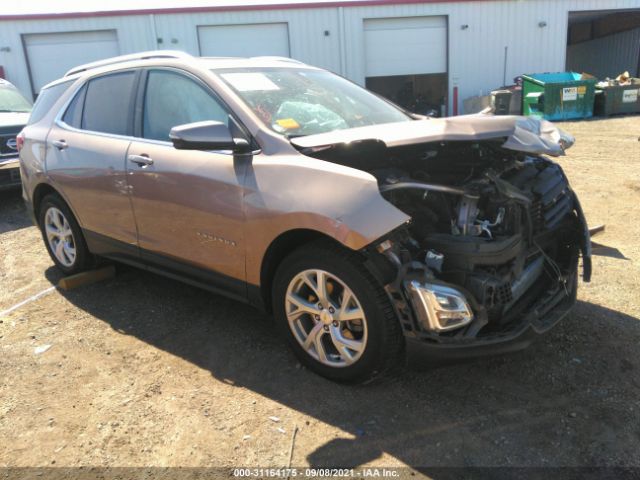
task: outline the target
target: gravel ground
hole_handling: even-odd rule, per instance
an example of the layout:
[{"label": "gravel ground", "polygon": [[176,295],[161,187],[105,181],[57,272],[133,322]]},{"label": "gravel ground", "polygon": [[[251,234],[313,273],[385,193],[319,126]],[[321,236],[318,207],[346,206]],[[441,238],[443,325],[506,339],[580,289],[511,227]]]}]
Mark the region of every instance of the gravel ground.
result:
[{"label": "gravel ground", "polygon": [[[578,306],[560,325],[524,352],[451,365],[411,370],[382,385],[350,387],[333,384],[301,368],[276,335],[269,318],[247,306],[141,271],[120,266],[115,279],[69,292],[56,291],[0,319],[0,466],[284,466],[288,462],[292,431],[298,427],[292,464],[296,466],[423,466],[426,473],[439,466],[640,466],[640,266],[640,142],[640,116],[562,124],[577,137],[577,144],[561,162],[581,198],[590,225],[606,223],[606,231],[596,238],[593,282],[580,285]],[[60,278],[46,253],[39,234],[26,217],[18,192],[0,195],[0,312],[51,285]],[[42,354],[35,348],[50,345]]]}]

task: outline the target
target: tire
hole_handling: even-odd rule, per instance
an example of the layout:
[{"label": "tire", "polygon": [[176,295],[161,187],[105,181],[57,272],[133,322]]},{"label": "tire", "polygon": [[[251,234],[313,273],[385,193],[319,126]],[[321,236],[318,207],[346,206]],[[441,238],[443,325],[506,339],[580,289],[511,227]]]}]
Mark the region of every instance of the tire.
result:
[{"label": "tire", "polygon": [[[404,361],[404,339],[401,327],[385,291],[366,268],[360,255],[330,241],[318,241],[300,248],[284,259],[277,269],[273,283],[272,298],[276,324],[301,363],[318,374],[334,381],[348,383],[365,383],[396,371]],[[318,301],[318,290],[322,294],[321,284],[325,284],[325,301]]]},{"label": "tire", "polygon": [[[69,275],[81,272],[92,268],[95,264],[95,259],[88,249],[80,227],[70,209],[61,197],[56,194],[49,194],[42,199],[39,209],[39,225],[47,251],[56,265],[64,274]],[[70,234],[63,237],[56,235],[54,231]],[[62,245],[58,251],[58,245]]]}]

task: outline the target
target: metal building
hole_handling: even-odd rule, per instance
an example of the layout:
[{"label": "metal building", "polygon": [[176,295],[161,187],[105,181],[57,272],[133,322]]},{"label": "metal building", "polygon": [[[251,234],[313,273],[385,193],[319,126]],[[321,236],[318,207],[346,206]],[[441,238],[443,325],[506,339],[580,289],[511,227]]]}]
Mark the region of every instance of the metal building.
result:
[{"label": "metal building", "polygon": [[[75,65],[115,55],[155,49],[180,49],[195,55],[212,56],[246,56],[273,55],[288,56],[337,72],[402,104],[421,108],[427,105],[452,113],[461,111],[462,99],[511,83],[513,78],[524,73],[562,71],[569,69],[588,72],[600,77],[615,76],[625,69],[637,77],[640,57],[640,0],[353,0],[349,1],[309,0],[292,3],[276,0],[269,4],[231,1],[206,2],[202,0],[191,0],[176,8],[87,12],[32,12],[15,15],[0,15],[0,72],[26,94],[36,95],[41,87]],[[51,8],[59,8],[64,2],[52,2]]]}]

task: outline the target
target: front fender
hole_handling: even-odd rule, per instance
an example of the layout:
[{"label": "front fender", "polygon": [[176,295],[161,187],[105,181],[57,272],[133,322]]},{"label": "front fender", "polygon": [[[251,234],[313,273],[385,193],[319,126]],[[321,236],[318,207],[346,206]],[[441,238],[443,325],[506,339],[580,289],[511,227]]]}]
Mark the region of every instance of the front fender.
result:
[{"label": "front fender", "polygon": [[381,196],[375,177],[365,172],[325,161],[297,156],[281,157],[276,160],[266,157],[256,158],[249,169],[245,190],[244,206],[246,218],[247,280],[250,284],[259,285],[262,260],[270,244],[278,237],[288,231],[298,229],[313,230],[333,238],[350,249],[358,250],[411,219]]}]

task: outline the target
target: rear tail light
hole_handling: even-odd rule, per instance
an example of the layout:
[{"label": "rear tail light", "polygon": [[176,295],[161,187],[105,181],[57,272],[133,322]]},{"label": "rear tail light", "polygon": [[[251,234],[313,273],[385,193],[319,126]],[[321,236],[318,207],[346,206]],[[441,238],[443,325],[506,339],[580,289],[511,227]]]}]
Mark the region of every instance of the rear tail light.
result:
[{"label": "rear tail light", "polygon": [[24,144],[25,136],[22,130],[16,137],[16,148],[18,152],[20,152]]}]

